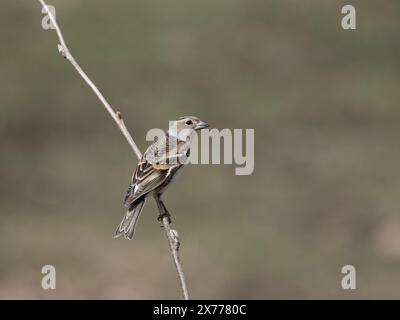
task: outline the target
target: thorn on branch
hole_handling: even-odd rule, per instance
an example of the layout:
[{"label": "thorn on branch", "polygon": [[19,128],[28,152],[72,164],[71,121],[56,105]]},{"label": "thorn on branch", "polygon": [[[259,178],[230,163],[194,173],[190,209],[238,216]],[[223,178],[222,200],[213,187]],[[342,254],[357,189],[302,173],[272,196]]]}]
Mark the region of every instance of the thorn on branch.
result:
[{"label": "thorn on branch", "polygon": [[118,117],[121,121],[123,119],[122,116],[121,112],[120,111],[116,111],[117,118]]},{"label": "thorn on branch", "polygon": [[58,51],[62,54],[64,58],[68,58],[67,57],[66,49],[60,44],[58,44]]}]

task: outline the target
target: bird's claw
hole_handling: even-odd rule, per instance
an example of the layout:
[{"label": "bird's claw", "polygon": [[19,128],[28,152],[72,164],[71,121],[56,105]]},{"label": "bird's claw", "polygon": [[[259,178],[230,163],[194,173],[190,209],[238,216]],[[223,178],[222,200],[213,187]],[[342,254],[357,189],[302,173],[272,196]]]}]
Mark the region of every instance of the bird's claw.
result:
[{"label": "bird's claw", "polygon": [[163,213],[159,214],[158,219],[157,217],[158,221],[162,222],[165,216],[168,220],[168,222],[170,225],[172,221],[171,219],[171,215],[167,212],[165,213]]}]

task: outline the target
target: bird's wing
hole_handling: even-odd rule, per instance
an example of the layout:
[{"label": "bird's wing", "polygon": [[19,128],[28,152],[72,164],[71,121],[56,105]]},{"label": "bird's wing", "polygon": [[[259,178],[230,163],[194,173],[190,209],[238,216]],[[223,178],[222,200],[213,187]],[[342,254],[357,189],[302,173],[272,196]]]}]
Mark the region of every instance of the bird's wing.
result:
[{"label": "bird's wing", "polygon": [[127,191],[124,201],[124,205],[128,207],[133,202],[140,197],[152,191],[162,184],[168,177],[172,173],[172,169],[182,165],[180,161],[176,161],[176,157],[181,154],[180,151],[187,153],[188,147],[186,142],[178,142],[174,144],[174,142],[168,141],[168,135],[158,141],[154,142],[146,151],[140,163],[138,164],[132,177],[131,183]]},{"label": "bird's wing", "polygon": [[163,164],[185,164],[189,155],[190,145],[189,141],[182,141],[172,137],[167,134],[159,140],[154,142],[146,151],[144,155],[144,159],[156,166],[160,166],[160,168],[166,168]]},{"label": "bird's wing", "polygon": [[169,169],[157,169],[152,166],[148,161],[142,160],[137,166],[133,175],[131,183],[128,188],[124,201],[124,205],[128,207],[136,200],[140,197],[150,192],[156,188],[165,181],[168,175]]}]

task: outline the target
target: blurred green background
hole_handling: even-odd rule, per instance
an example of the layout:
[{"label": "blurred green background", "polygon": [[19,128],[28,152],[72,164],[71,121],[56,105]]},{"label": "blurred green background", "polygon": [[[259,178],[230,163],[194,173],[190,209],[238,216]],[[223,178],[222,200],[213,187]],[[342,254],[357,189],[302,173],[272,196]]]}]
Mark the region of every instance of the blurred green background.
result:
[{"label": "blurred green background", "polygon": [[[123,113],[127,125],[142,150],[146,149],[145,133],[152,128],[167,128],[168,121],[183,115],[196,115],[218,128],[255,128],[255,170],[252,176],[234,176],[234,165],[191,165],[166,194],[165,199],[182,240],[181,254],[192,298],[242,298],[246,299],[289,298],[400,298],[399,138],[400,64],[400,1],[351,0],[357,11],[357,31],[344,31],[340,25],[344,1],[320,0],[273,0],[253,1],[243,0],[159,1],[51,0],[57,11],[57,19],[73,54],[115,108]],[[136,161],[128,145],[98,100],[68,62],[57,53],[55,32],[43,30],[41,8],[37,0],[3,0],[0,12],[0,179],[0,298],[181,298],[179,286],[164,234],[156,219],[157,212],[152,200],[147,203],[133,241],[114,240],[110,237],[125,212],[122,201]],[[347,264],[355,265],[357,272],[357,290],[347,292],[341,288],[341,267]],[[57,291],[41,289],[41,267],[47,264],[55,265],[57,272]]]}]

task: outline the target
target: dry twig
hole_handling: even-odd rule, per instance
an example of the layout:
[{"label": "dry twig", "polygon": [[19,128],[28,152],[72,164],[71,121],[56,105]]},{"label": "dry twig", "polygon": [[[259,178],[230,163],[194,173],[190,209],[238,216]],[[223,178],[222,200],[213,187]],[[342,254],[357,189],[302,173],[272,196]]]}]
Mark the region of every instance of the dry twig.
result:
[{"label": "dry twig", "polygon": [[[70,51],[66,44],[61,31],[54,17],[44,1],[42,0],[38,0],[46,11],[51,22],[55,29],[59,40],[58,49],[61,54],[70,62],[82,78],[88,84],[99,99],[118,126],[134,152],[139,162],[142,156],[140,151],[125,125],[121,114],[119,111],[115,111],[110,105],[100,91],[87,75],[82,69],[70,52]],[[162,222],[169,244],[171,252],[179,277],[183,295],[185,300],[189,300],[189,296],[184,275],[181,264],[179,254],[180,240],[177,231],[170,228],[170,223],[168,217],[163,217]]]}]

